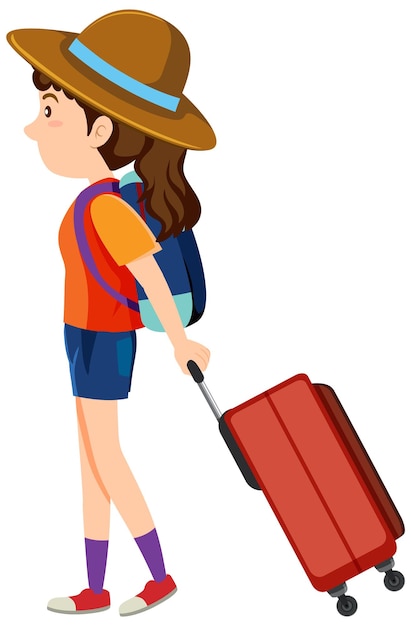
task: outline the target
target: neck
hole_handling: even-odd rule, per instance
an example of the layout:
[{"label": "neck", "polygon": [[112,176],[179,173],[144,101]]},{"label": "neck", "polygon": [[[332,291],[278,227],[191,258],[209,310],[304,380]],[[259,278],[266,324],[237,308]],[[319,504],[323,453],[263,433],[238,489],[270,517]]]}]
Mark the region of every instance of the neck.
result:
[{"label": "neck", "polygon": [[106,164],[103,159],[97,159],[89,169],[87,176],[90,184],[92,184],[106,178],[114,178],[113,174]]}]

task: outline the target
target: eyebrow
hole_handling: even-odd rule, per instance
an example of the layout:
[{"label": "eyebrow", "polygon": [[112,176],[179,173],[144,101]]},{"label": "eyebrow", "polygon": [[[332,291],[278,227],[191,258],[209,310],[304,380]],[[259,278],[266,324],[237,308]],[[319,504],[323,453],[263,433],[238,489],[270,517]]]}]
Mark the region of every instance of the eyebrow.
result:
[{"label": "eyebrow", "polygon": [[50,93],[47,93],[42,96],[42,98],[43,100],[49,97],[54,98],[58,103],[58,100],[56,96],[54,94]]}]

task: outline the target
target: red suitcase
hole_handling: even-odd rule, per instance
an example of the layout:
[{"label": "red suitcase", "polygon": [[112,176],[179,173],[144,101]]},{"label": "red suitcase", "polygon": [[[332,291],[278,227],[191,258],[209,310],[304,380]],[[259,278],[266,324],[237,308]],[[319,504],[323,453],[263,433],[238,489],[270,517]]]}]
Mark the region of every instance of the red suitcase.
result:
[{"label": "red suitcase", "polygon": [[347,594],[346,580],[372,567],[385,574],[384,583],[389,590],[396,591],[404,586],[404,575],[393,570],[396,541],[404,532],[403,522],[334,391],[326,385],[313,385],[305,374],[298,375],[270,389],[222,415],[206,386],[201,372],[194,362],[188,362],[189,370],[202,391],[219,422],[220,431],[249,485],[262,490],[292,546],[314,588],[337,598],[337,611],[346,616],[354,614],[357,608],[357,601]]}]

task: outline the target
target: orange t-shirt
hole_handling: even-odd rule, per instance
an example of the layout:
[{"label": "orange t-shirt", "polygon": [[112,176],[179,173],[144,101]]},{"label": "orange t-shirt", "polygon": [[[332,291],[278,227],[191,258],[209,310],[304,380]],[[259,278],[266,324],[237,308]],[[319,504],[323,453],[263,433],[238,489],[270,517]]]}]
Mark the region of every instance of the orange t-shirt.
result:
[{"label": "orange t-shirt", "polygon": [[[137,300],[137,294],[135,278],[125,265],[133,260],[148,254],[153,254],[161,249],[154,236],[143,221],[133,209],[116,194],[106,193],[98,196],[91,201],[85,212],[84,221],[85,232],[92,255],[101,276],[111,287],[131,300]],[[139,313],[118,302],[95,280],[83,261],[77,242],[74,225],[74,202],[63,219],[59,234],[59,243],[66,270],[65,287],[64,322],[75,327],[89,330],[113,332],[122,332],[142,327]]]}]

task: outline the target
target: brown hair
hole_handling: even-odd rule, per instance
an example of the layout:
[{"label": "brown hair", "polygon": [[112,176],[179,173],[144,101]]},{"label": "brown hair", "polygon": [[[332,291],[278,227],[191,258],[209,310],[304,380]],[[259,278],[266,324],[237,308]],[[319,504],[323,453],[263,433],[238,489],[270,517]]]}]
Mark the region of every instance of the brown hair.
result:
[{"label": "brown hair", "polygon": [[[161,230],[157,240],[161,241],[172,235],[176,236],[185,229],[191,229],[199,219],[201,211],[200,202],[185,177],[183,167],[186,154],[186,149],[147,135],[122,123],[113,120],[113,133],[107,142],[99,151],[110,170],[115,170],[134,161],[134,169],[143,181],[144,189],[141,200],[145,200],[146,211],[161,223]],[[102,113],[79,100],[67,92],[45,75],[35,69],[33,75],[33,81],[38,90],[44,91],[52,87],[58,91],[62,90],[67,97],[76,101],[84,110],[87,122],[87,132],[90,133],[94,122]]]}]

